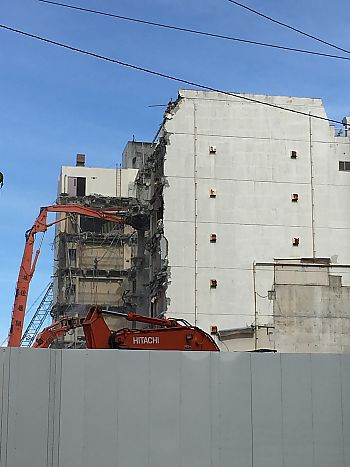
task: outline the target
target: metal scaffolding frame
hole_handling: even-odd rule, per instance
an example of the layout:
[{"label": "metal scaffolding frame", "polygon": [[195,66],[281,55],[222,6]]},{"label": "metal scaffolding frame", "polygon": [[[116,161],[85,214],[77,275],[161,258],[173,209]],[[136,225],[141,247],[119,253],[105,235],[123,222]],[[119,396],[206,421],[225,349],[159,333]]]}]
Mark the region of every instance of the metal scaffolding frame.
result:
[{"label": "metal scaffolding frame", "polygon": [[21,347],[31,347],[31,346],[50,312],[52,308],[53,304],[53,281],[48,286],[44,295],[30,322],[25,331],[22,337],[21,342]]}]

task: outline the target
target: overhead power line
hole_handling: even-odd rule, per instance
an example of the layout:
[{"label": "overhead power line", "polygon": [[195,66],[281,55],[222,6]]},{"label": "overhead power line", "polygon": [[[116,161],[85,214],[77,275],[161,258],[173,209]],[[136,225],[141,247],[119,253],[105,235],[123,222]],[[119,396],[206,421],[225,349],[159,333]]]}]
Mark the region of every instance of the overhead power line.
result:
[{"label": "overhead power line", "polygon": [[339,124],[344,125],[342,121],[335,120],[294,109],[287,108],[280,105],[262,101],[256,99],[222,90],[199,83],[169,75],[161,72],[125,62],[102,55],[66,44],[20,30],[6,25],[0,24],[0,28],[9,31],[47,43],[59,47],[85,55],[122,66],[176,82],[219,93],[239,99],[292,113],[301,115],[316,119]]},{"label": "overhead power line", "polygon": [[260,46],[282,50],[330,58],[342,60],[350,60],[350,57],[346,57],[339,55],[330,54],[308,50],[284,46],[276,44],[267,43],[245,39],[197,30],[177,26],[155,22],[150,21],[137,18],[128,17],[103,11],[85,8],[69,4],[47,0],[37,0],[38,2],[52,5],[74,10],[116,19],[162,28],[204,36],[238,42],[253,45]]},{"label": "overhead power line", "polygon": [[239,2],[235,0],[228,0],[229,2],[249,11],[274,23],[298,33],[319,42],[338,50],[346,53],[350,54],[350,51],[313,35],[294,27],[275,19],[260,12],[251,8],[246,5]]}]

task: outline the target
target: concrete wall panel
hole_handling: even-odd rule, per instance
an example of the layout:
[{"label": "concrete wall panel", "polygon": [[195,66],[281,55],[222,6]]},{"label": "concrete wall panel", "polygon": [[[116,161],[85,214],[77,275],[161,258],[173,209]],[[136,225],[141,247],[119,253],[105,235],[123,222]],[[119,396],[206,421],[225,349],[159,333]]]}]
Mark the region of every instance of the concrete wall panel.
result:
[{"label": "concrete wall panel", "polygon": [[168,260],[172,267],[194,267],[195,253],[194,245],[195,241],[195,234],[194,223],[190,222],[182,222],[180,228],[178,222],[164,221],[165,229],[166,227],[168,233],[167,237],[168,244],[170,243],[176,242],[179,248],[168,250]]}]

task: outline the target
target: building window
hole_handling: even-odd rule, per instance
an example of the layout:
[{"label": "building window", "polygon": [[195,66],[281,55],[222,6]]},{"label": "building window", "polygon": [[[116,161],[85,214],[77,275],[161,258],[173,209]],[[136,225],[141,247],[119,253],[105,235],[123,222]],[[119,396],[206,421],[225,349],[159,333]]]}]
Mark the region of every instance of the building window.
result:
[{"label": "building window", "polygon": [[68,253],[69,255],[69,266],[72,267],[76,267],[76,249],[69,249]]},{"label": "building window", "polygon": [[65,298],[68,303],[73,303],[75,302],[76,294],[76,285],[74,284],[68,284],[65,290]]},{"label": "building window", "polygon": [[86,178],[84,177],[77,177],[77,190],[76,195],[79,196],[85,196],[86,194]]},{"label": "building window", "polygon": [[339,171],[350,171],[350,161],[339,161]]},{"label": "building window", "polygon": [[90,218],[85,216],[81,216],[80,219],[80,226],[81,232],[91,232],[99,234],[107,234],[109,233],[116,228],[115,224],[111,222],[96,218]]},{"label": "building window", "polygon": [[295,247],[299,246],[300,242],[300,241],[299,237],[294,237],[292,240],[292,245]]}]

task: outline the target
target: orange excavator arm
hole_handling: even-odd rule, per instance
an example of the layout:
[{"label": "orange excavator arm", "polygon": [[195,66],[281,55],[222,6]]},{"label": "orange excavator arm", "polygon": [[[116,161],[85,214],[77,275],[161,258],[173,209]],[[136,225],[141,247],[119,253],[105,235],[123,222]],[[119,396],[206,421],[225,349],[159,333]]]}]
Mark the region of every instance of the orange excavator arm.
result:
[{"label": "orange excavator arm", "polygon": [[81,327],[84,318],[68,317],[64,317],[47,327],[37,336],[33,345],[33,348],[49,348],[53,342],[54,342],[60,337],[64,336],[68,332],[77,328]]},{"label": "orange excavator arm", "polygon": [[[132,312],[126,313],[105,312],[98,305],[90,308],[86,318],[71,318],[65,317],[42,331],[39,335],[33,347],[46,348],[59,337],[64,335],[70,330],[82,326],[85,334],[87,349],[117,349],[140,350],[166,350],[189,351],[220,351],[213,339],[201,329],[181,320],[157,318],[142,316]],[[153,327],[142,329],[123,328],[113,332],[104,321],[103,313],[123,317],[132,322],[140,322],[149,324]]]},{"label": "orange excavator arm", "polygon": [[47,216],[49,212],[62,213],[73,213],[86,216],[123,224],[125,223],[125,218],[115,216],[119,211],[108,211],[98,210],[78,205],[54,205],[42,208],[31,229],[26,232],[26,239],[24,251],[20,267],[16,290],[15,299],[12,314],[11,325],[8,338],[8,347],[19,347],[21,342],[25,314],[30,283],[34,273],[40,252],[40,245],[33,258],[34,245],[36,233],[45,232],[51,226],[66,219],[62,218],[51,223],[47,223]]}]

